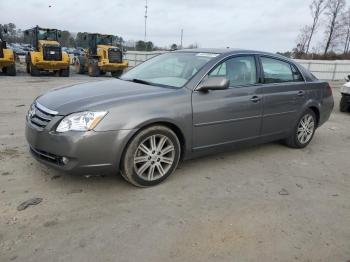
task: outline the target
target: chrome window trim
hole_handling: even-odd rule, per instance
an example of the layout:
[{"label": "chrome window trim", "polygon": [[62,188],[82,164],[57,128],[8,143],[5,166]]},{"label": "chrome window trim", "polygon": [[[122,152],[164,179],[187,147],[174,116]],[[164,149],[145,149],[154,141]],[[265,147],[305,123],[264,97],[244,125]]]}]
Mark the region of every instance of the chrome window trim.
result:
[{"label": "chrome window trim", "polygon": [[[194,92],[198,92],[197,88],[203,80],[209,73],[209,72],[219,64],[225,60],[228,59],[232,58],[236,56],[250,56],[248,55],[255,56],[263,56],[268,57],[282,61],[290,64],[297,68],[300,73],[302,76],[304,81],[288,82],[289,83],[307,83],[306,79],[303,73],[299,68],[294,62],[287,59],[282,58],[269,54],[264,54],[257,52],[246,53],[242,52],[244,53],[236,53],[227,55],[220,60],[212,66],[206,72],[201,78],[199,82],[196,84],[194,89],[193,90]],[[260,85],[264,85],[267,83],[257,83]],[[258,67],[258,65],[255,66]]]}]

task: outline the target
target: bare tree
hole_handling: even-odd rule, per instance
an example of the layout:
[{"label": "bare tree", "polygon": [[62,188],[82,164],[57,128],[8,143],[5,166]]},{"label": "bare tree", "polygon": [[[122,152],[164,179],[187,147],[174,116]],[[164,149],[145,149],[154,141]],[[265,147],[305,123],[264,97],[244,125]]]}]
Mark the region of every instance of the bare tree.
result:
[{"label": "bare tree", "polygon": [[342,25],[343,23],[343,27],[344,49],[344,54],[349,53],[350,41],[350,8],[348,8],[346,12],[344,12],[342,20],[343,20]]},{"label": "bare tree", "polygon": [[297,51],[300,53],[306,53],[307,44],[308,44],[312,28],[308,26],[304,26],[300,31],[300,32],[297,38]]},{"label": "bare tree", "polygon": [[330,48],[336,45],[335,40],[340,37],[339,31],[341,27],[340,19],[341,17],[342,12],[345,6],[345,0],[328,0],[326,6],[326,13],[325,13],[327,17],[326,32],[325,31],[326,37],[326,44],[325,48],[324,55],[326,55]]},{"label": "bare tree", "polygon": [[313,0],[309,7],[310,9],[313,21],[313,22],[310,28],[309,27],[309,32],[308,39],[306,44],[305,51],[306,55],[309,52],[310,44],[314,34],[316,31],[319,24],[319,19],[326,7],[326,0]]}]

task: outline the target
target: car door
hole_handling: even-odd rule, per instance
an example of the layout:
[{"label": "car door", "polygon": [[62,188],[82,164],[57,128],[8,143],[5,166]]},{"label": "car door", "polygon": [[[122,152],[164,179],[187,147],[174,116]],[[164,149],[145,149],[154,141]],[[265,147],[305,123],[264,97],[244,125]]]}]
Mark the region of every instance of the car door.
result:
[{"label": "car door", "polygon": [[299,70],[291,63],[274,57],[264,56],[260,56],[260,60],[263,82],[264,106],[263,111],[262,130],[261,132],[262,136],[267,136],[275,134],[281,134],[289,131],[294,125],[297,119],[300,109],[305,101],[305,92],[306,84]]},{"label": "car door", "polygon": [[213,90],[205,92],[198,91],[194,91],[192,95],[193,121],[193,150],[206,148],[254,138],[257,138],[260,134],[262,115],[262,95],[261,86],[258,82],[257,58],[252,55],[245,55],[243,56],[236,56],[228,58],[221,62],[205,77],[224,76],[230,81],[230,88],[223,90]]}]

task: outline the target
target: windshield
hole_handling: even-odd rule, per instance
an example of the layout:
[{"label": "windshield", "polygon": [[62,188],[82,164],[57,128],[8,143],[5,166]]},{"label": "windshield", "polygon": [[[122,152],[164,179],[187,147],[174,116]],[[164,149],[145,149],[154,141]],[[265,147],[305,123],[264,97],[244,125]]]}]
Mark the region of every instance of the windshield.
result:
[{"label": "windshield", "polygon": [[123,80],[139,80],[147,82],[150,84],[179,88],[185,85],[206,63],[218,55],[219,54],[207,53],[182,53],[168,53],[157,56],[143,63],[124,74],[121,78]]},{"label": "windshield", "polygon": [[38,40],[47,40],[56,41],[57,39],[57,31],[55,30],[47,30],[39,29],[38,32]]},{"label": "windshield", "polygon": [[110,36],[106,36],[98,35],[96,37],[96,45],[112,45],[112,38],[114,37]]}]

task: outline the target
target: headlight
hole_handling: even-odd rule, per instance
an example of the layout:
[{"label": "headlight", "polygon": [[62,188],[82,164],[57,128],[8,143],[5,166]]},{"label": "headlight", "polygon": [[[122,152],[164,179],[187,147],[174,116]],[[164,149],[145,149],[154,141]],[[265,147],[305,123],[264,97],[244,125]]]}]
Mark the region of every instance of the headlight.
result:
[{"label": "headlight", "polygon": [[69,115],[62,119],[60,123],[56,129],[57,132],[78,131],[86,131],[94,129],[107,113],[108,112],[91,112],[88,111],[84,112],[74,113],[70,115]]}]

